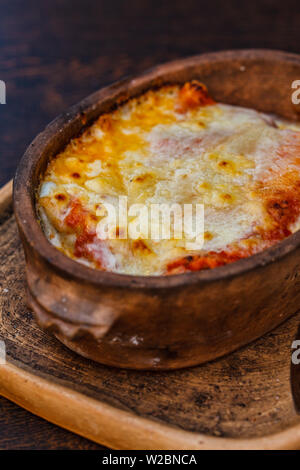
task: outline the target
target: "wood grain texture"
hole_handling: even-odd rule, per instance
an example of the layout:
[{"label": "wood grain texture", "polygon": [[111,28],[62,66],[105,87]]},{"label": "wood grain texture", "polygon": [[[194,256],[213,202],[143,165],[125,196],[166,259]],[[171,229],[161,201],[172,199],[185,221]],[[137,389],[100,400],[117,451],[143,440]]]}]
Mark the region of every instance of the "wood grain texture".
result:
[{"label": "wood grain texture", "polygon": [[[0,450],[52,450],[50,449],[64,450],[74,449],[81,450],[104,450],[105,448],[93,442],[80,437],[48,422],[43,419],[36,416],[3,397],[0,397]],[[26,432],[24,432],[24,426],[26,423]]]},{"label": "wood grain texture", "polygon": [[74,354],[38,327],[26,305],[24,274],[24,260],[13,214],[9,205],[1,218],[0,233],[0,252],[3,263],[0,269],[0,301],[1,317],[0,338],[6,342],[8,364],[0,367],[0,393],[36,414],[98,442],[114,448],[182,449],[219,448],[300,448],[300,418],[295,411],[291,394],[290,375],[291,344],[296,334],[300,318],[299,313],[277,329],[249,346],[221,359],[202,366],[173,372],[144,372],[114,369],[97,364]]},{"label": "wood grain texture", "polygon": [[[264,47],[300,53],[300,13],[298,0],[261,0],[257,2],[249,2],[213,0],[209,2],[190,0],[175,0],[168,2],[154,2],[150,0],[113,0],[109,2],[86,0],[83,9],[81,0],[1,0],[0,40],[0,79],[5,80],[7,87],[7,104],[0,107],[0,185],[5,184],[13,175],[17,164],[26,147],[35,135],[53,118],[67,107],[104,85],[129,74],[135,74],[155,64],[180,57],[221,49]],[[10,423],[0,437],[0,448],[12,446],[14,442],[24,443],[28,442],[23,429],[27,426],[28,414],[20,409],[13,412],[8,408],[6,412]],[[33,438],[40,432],[45,443],[53,425],[44,422],[42,428],[40,418],[31,417],[32,426],[26,432]],[[55,432],[48,448],[59,448],[64,435],[68,441],[67,432],[61,430],[55,439]],[[69,440],[69,448],[77,448],[77,436]],[[15,420],[19,410],[19,420],[24,425],[17,426]]]}]

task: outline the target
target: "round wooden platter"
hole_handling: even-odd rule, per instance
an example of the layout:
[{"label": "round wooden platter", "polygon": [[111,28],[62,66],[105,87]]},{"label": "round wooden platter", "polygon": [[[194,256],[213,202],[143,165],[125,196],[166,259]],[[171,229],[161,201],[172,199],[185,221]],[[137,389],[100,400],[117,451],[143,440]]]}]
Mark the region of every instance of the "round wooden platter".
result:
[{"label": "round wooden platter", "polygon": [[112,448],[123,449],[279,449],[300,448],[300,418],[294,407],[290,383],[291,344],[296,336],[300,318],[300,314],[295,315],[274,331],[244,348],[216,361],[197,367],[169,372],[146,372],[109,368],[83,358],[68,350],[54,338],[39,328],[26,304],[23,254],[12,210],[11,197],[12,184],[8,183],[0,192],[0,299],[1,311],[0,338],[6,345],[7,361],[5,365],[0,365],[0,394],[37,415],[92,440]]}]

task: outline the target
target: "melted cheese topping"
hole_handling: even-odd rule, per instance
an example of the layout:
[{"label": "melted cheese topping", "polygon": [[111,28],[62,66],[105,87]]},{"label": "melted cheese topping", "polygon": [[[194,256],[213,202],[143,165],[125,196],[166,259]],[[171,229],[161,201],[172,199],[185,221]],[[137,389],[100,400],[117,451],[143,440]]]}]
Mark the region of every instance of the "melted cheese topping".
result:
[{"label": "melted cheese topping", "polygon": [[[109,114],[103,115],[78,138],[74,138],[60,154],[50,162],[40,186],[37,205],[44,232],[51,243],[68,256],[91,267],[127,274],[150,275],[170,274],[216,267],[256,253],[283,239],[299,228],[300,200],[300,125],[280,120],[249,109],[214,102],[208,95],[205,87],[194,81],[183,86],[166,86],[133,99]],[[204,204],[205,218],[204,246],[198,251],[187,249],[186,239],[153,240],[146,235],[137,240],[123,238],[125,227],[118,226],[118,238],[105,240],[97,237],[96,226],[103,216],[100,208],[107,202],[118,208],[119,196],[127,196],[129,205],[142,204],[149,208],[151,204]]]}]

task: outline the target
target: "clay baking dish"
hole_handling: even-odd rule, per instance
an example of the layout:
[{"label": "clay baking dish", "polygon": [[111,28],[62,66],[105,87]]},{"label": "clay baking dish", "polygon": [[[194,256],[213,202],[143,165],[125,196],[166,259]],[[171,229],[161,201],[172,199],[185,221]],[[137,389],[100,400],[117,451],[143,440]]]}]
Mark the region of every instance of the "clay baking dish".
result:
[{"label": "clay baking dish", "polygon": [[120,82],[96,92],[53,121],[29,146],[19,165],[14,182],[14,203],[15,213],[26,256],[26,270],[29,303],[40,325],[51,332],[68,347],[84,356],[105,364],[126,368],[147,369],[171,369],[194,365],[222,356],[266,333],[298,310],[300,303],[300,232],[296,233],[275,246],[257,255],[211,270],[169,276],[148,277],[124,275],[94,270],[70,259],[54,248],[46,239],[38,222],[35,207],[36,188],[49,160],[75,135],[102,113],[110,110],[119,103],[154,86],[170,82],[180,83],[196,78],[207,85],[212,96],[218,101],[249,107],[295,120],[300,119],[300,106],[292,103],[292,82],[300,77],[300,56],[275,51],[249,50],[213,53],[176,61],[154,68],[138,77]]}]

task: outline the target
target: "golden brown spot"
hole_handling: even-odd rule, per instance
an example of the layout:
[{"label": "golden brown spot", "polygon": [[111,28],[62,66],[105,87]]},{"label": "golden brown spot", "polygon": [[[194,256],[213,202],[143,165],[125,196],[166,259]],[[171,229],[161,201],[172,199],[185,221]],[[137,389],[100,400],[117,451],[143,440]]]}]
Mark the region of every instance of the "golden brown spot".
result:
[{"label": "golden brown spot", "polygon": [[133,250],[147,252],[147,253],[151,253],[152,252],[150,248],[147,246],[143,240],[139,239],[140,240],[135,240],[133,243]]},{"label": "golden brown spot", "polygon": [[145,180],[147,177],[147,175],[141,175],[137,177],[133,180],[136,182],[141,182],[145,181]]},{"label": "golden brown spot", "polygon": [[211,240],[213,237],[212,233],[208,232],[205,232],[204,235],[204,239],[207,241]]},{"label": "golden brown spot", "polygon": [[229,202],[231,202],[233,199],[232,195],[231,195],[227,193],[223,194],[222,193],[221,197],[224,201]]},{"label": "golden brown spot", "polygon": [[67,197],[63,194],[56,194],[55,197],[57,200],[64,201],[66,198]]},{"label": "golden brown spot", "polygon": [[199,187],[202,189],[207,189],[207,190],[211,188],[211,185],[209,183],[205,182],[201,183]]},{"label": "golden brown spot", "polygon": [[152,175],[148,173],[144,173],[146,174],[142,174],[138,176],[133,179],[134,182],[143,182],[148,179],[153,177],[152,176]]},{"label": "golden brown spot", "polygon": [[223,160],[219,162],[218,161],[218,166],[220,169],[224,169],[226,171],[231,173],[235,171],[235,165],[234,163],[230,161]]}]

